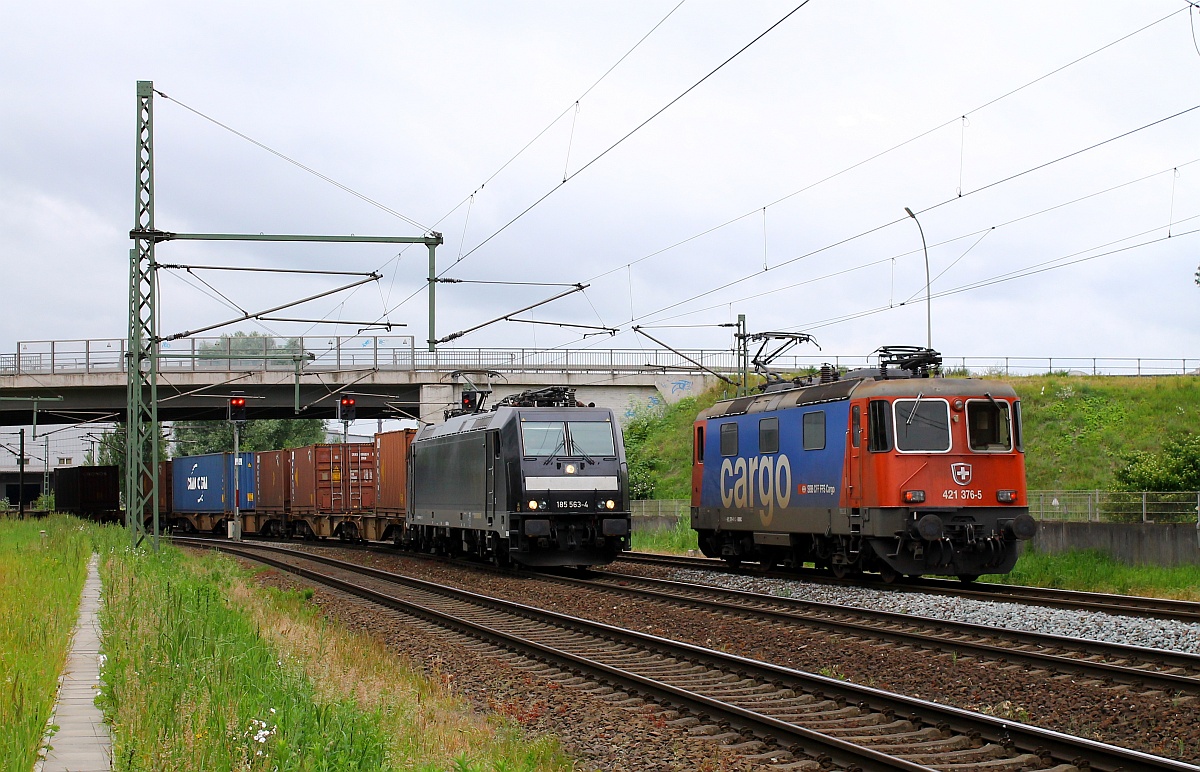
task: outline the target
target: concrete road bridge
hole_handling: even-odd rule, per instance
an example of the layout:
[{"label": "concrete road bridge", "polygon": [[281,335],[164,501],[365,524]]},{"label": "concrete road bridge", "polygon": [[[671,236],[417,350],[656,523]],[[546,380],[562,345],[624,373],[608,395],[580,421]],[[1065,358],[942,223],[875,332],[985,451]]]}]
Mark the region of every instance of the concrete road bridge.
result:
[{"label": "concrete road bridge", "polygon": [[[433,353],[416,347],[413,335],[370,336],[304,337],[278,338],[255,336],[182,339],[159,345],[159,415],[161,421],[224,419],[228,397],[239,391],[248,398],[248,418],[334,418],[339,397],[354,396],[359,419],[411,417],[438,423],[445,409],[458,404],[461,391],[469,382],[483,387],[490,381],[494,400],[522,390],[553,385],[573,386],[580,401],[606,406],[625,416],[641,405],[675,401],[700,392],[719,381],[704,367],[736,380],[738,357],[733,350],[604,349],[598,348],[559,349],[441,348]],[[126,340],[119,339],[19,342],[16,353],[0,354],[0,426],[30,425],[36,409],[38,424],[123,421],[126,407]],[[1200,360],[1102,357],[944,357],[944,370],[977,375],[1080,374],[1145,375],[1200,374]],[[872,355],[840,356],[816,351],[811,356],[783,356],[771,366],[781,372],[799,372],[828,363],[846,369],[874,364]]]},{"label": "concrete road bridge", "polygon": [[[225,419],[227,399],[237,391],[247,397],[247,418],[334,418],[340,396],[354,396],[358,419],[411,417],[440,423],[443,411],[459,403],[460,390],[472,383],[493,388],[492,401],[526,389],[555,385],[573,386],[580,401],[610,407],[623,416],[641,405],[675,401],[701,392],[719,380],[695,364],[733,374],[737,358],[733,351],[686,351],[681,354],[665,350],[443,348],[433,352],[417,349],[412,336],[378,336],[277,338],[250,336],[176,340],[160,344],[158,390],[160,421]],[[122,339],[20,342],[16,354],[0,354],[0,426],[29,425],[36,409],[38,424],[123,421],[126,408],[126,341]]]}]

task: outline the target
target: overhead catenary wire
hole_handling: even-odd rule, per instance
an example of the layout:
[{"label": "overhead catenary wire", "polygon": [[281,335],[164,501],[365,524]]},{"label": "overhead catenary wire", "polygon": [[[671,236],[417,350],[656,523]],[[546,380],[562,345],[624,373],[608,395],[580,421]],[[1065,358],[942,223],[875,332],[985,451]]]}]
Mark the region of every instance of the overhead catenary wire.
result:
[{"label": "overhead catenary wire", "polygon": [[600,160],[702,84],[808,4],[810,0],[803,1],[712,70],[582,166],[548,191],[462,256],[465,259],[522,218],[563,186]]},{"label": "overhead catenary wire", "polygon": [[167,100],[173,102],[188,111],[275,156],[295,166],[329,184],[415,227],[426,233],[432,229],[417,221],[352,188],[249,136],[185,103],[171,97],[158,89],[154,89],[154,93]]},{"label": "overhead catenary wire", "polygon": [[[1088,200],[1174,171],[1200,162],[1200,157],[1189,161],[1130,180],[1025,214],[1020,215],[984,228],[950,237],[930,245],[931,248],[937,248],[967,238],[978,236]],[[658,321],[666,321],[709,311],[729,305],[745,302],[792,289],[819,281],[877,265],[914,254],[920,254],[921,250],[913,249],[887,257],[839,270],[791,284],[773,287],[766,291],[719,303],[667,317],[662,318]]]},{"label": "overhead catenary wire", "polygon": [[[840,170],[801,187],[766,204],[762,208],[770,208],[901,149],[955,123],[1011,97],[1102,52],[1162,23],[1186,9],[1179,9],[1097,48],[1021,85],[1011,89],[955,117],[951,118]],[[636,259],[626,264],[587,278],[586,282],[593,282],[617,270],[640,263],[723,229],[757,213],[760,209],[756,208]]]},{"label": "overhead catenary wire", "polygon": [[[962,194],[918,210],[917,214],[923,214],[1025,176],[1058,163],[1190,113],[1200,108],[1199,104],[1083,148],[984,185]],[[789,265],[846,244],[907,220],[907,216],[893,219],[837,241],[809,251],[778,264],[775,269]],[[686,304],[745,282],[764,273],[761,269],[732,280],[706,291],[647,313],[638,318],[644,319]]]}]

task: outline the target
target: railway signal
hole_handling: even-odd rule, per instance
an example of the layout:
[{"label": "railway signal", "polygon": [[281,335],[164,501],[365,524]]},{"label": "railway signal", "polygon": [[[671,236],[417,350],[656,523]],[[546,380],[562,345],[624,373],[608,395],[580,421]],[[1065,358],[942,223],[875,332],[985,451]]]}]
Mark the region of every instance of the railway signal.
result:
[{"label": "railway signal", "polygon": [[356,417],[355,399],[350,397],[342,397],[338,404],[337,420],[348,422],[354,421]]},{"label": "railway signal", "polygon": [[246,400],[244,397],[236,396],[229,399],[228,410],[228,420],[234,422],[246,422]]}]

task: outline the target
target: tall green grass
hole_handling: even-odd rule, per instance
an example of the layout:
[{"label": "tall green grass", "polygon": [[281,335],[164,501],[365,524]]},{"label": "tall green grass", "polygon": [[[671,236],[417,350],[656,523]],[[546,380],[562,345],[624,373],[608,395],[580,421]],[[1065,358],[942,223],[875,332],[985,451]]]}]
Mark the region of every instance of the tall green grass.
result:
[{"label": "tall green grass", "polygon": [[75,624],[88,560],[93,550],[94,528],[70,517],[58,516],[43,519],[20,521],[9,517],[0,518],[0,770],[27,770],[32,768],[53,706],[59,675],[65,663],[71,632]]},{"label": "tall green grass", "polygon": [[403,769],[426,770],[559,770],[570,768],[552,741],[526,742],[518,732],[462,717],[468,712],[439,685],[423,678],[375,640],[326,624],[307,601],[311,594],[268,592],[257,588],[231,560],[210,556],[195,558],[167,545],[158,555],[124,550],[114,554],[104,568],[103,646],[107,656],[102,703],[114,730],[115,770],[261,770],[298,771]]},{"label": "tall green grass", "polygon": [[676,522],[674,527],[643,530],[634,530],[631,535],[632,547],[633,551],[668,553],[685,553],[689,551],[698,549],[697,533],[690,526],[690,519],[685,511]]},{"label": "tall green grass", "polygon": [[157,554],[126,551],[114,555],[104,570],[105,600],[102,615],[103,645],[107,658],[102,699],[114,730],[114,768],[120,770],[205,770],[220,769],[307,770],[380,769],[384,764],[386,739],[378,728],[377,718],[345,702],[317,702],[312,685],[298,666],[264,643],[247,617],[226,605],[223,590],[229,578],[219,563],[209,561],[203,574],[184,569],[179,551],[166,546]]},{"label": "tall green grass", "polygon": [[1021,554],[1012,572],[1007,575],[986,575],[979,581],[1094,592],[1151,596],[1200,601],[1200,565],[1168,567],[1152,566],[1132,566],[1118,562],[1105,553],[1093,550],[1051,554],[1026,548]]}]

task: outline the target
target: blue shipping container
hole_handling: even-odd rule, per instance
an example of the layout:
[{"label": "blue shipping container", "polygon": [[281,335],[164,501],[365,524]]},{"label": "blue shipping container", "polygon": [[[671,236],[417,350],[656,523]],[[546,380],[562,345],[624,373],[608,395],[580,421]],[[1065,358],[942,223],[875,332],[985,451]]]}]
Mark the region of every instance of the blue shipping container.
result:
[{"label": "blue shipping container", "polygon": [[254,453],[239,453],[241,465],[235,464],[234,453],[223,453],[181,457],[172,460],[173,468],[173,508],[180,513],[232,513],[234,509],[234,472],[236,466],[238,478],[239,510],[254,510],[255,491]]}]

